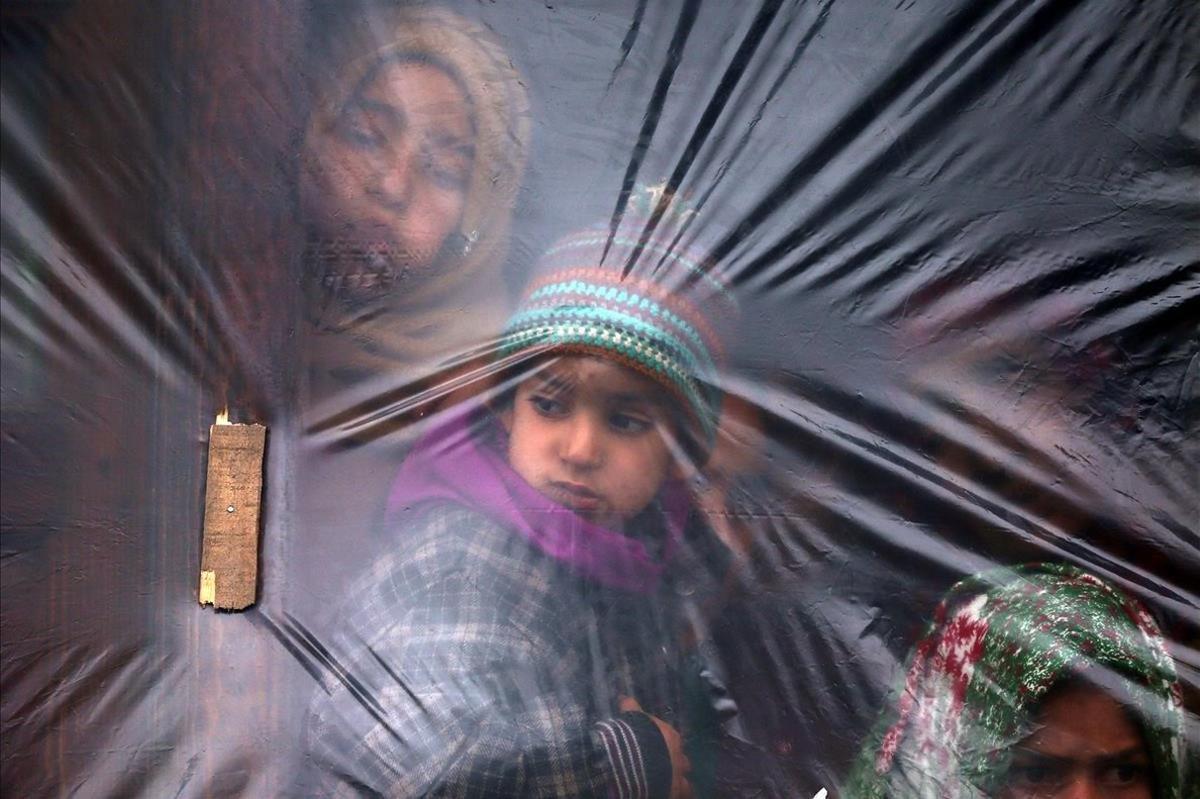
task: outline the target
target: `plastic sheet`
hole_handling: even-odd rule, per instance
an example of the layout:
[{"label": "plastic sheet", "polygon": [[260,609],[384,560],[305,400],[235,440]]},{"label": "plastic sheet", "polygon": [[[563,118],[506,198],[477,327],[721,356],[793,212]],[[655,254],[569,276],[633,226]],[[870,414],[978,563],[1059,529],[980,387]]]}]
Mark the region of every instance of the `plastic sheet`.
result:
[{"label": "plastic sheet", "polygon": [[[2,777],[6,796],[652,795],[737,796],[1034,795],[1086,783],[1162,796],[1190,796],[1200,727],[1200,492],[1197,485],[1200,257],[1197,73],[1200,5],[1174,2],[639,2],[397,4],[16,2],[3,5],[3,242]],[[267,425],[256,605],[237,614],[198,605],[209,425],[225,409],[233,421]],[[1028,760],[1054,745],[1097,753],[1073,718],[1133,746],[1135,762],[1108,771]]]}]

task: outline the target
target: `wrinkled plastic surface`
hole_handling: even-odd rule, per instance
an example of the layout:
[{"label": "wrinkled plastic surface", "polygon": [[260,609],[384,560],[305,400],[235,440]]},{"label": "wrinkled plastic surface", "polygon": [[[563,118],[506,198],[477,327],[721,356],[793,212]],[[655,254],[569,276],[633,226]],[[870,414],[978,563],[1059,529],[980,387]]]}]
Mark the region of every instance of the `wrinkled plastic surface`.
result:
[{"label": "wrinkled plastic surface", "polygon": [[[9,796],[261,796],[302,793],[303,723],[320,681],[329,677],[350,585],[395,544],[383,519],[386,492],[412,442],[447,412],[479,400],[471,388],[540,252],[561,235],[596,220],[618,220],[635,184],[665,184],[695,208],[684,241],[701,243],[730,278],[742,317],[722,386],[728,396],[719,531],[684,547],[682,593],[699,592],[691,625],[738,707],[735,731],[780,767],[788,796],[837,791],[937,600],[956,579],[995,566],[1047,559],[1077,564],[1138,596],[1157,615],[1180,673],[1191,741],[1200,737],[1200,498],[1196,444],[1200,359],[1200,184],[1198,180],[1200,7],[1193,3],[1042,2],[474,3],[452,9],[494,46],[489,102],[505,103],[498,128],[477,120],[474,158],[494,172],[472,188],[477,225],[423,223],[428,236],[394,259],[322,260],[319,214],[358,232],[387,223],[338,193],[329,158],[314,121],[374,52],[402,36],[386,8],[355,4],[29,2],[3,6],[3,236],[2,787]],[[196,604],[208,425],[225,406],[234,420],[268,425],[259,603],[242,614],[215,613]],[[470,262],[469,281],[421,271]],[[404,294],[407,312],[379,311]],[[746,562],[733,569],[724,539]]]}]

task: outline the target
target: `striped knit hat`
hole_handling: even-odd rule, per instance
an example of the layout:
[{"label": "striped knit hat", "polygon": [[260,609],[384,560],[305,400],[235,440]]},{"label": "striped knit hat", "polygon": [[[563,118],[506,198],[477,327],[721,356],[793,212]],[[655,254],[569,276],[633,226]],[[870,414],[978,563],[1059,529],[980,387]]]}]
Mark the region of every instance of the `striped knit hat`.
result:
[{"label": "striped knit hat", "polygon": [[[714,273],[702,249],[680,244],[686,214],[668,208],[672,201],[655,188],[636,191],[618,227],[601,223],[562,238],[543,255],[514,315],[509,320],[501,347],[502,357],[528,351],[591,354],[613,360],[657,382],[682,401],[698,425],[703,445],[712,446],[720,406],[719,374],[726,360],[726,332],[736,318],[737,305],[730,291]],[[668,210],[653,224],[655,203]]]}]

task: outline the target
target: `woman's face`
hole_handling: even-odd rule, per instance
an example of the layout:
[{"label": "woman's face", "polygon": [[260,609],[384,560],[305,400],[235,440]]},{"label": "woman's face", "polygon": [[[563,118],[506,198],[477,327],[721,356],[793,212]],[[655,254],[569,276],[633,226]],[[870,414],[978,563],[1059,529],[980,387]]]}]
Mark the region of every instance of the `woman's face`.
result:
[{"label": "woman's face", "polygon": [[1054,692],[1041,706],[1038,716],[1039,729],[1016,747],[1006,789],[1002,795],[1004,799],[1030,799],[1044,797],[1080,799],[1150,799],[1154,793],[1151,763],[1143,735],[1127,711],[1109,695],[1094,687],[1080,685]]},{"label": "woman's face", "polygon": [[428,267],[460,223],[473,169],[475,130],[469,101],[455,81],[438,67],[414,62],[386,61],[369,74],[331,118],[318,117],[307,133],[301,191],[306,215],[323,236],[367,244],[387,253],[405,267]]}]

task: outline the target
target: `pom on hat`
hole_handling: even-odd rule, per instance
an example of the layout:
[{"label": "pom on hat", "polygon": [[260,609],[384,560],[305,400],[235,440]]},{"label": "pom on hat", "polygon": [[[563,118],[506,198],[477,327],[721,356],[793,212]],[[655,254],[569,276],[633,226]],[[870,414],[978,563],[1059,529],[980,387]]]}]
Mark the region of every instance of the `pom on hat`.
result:
[{"label": "pom on hat", "polygon": [[[693,213],[657,188],[644,188],[633,195],[619,226],[613,229],[605,222],[566,236],[550,248],[539,261],[515,314],[509,320],[501,348],[502,356],[529,350],[591,354],[614,360],[654,380],[683,401],[698,425],[705,443],[711,445],[720,408],[719,373],[726,360],[726,330],[736,317],[737,303],[700,248],[680,244],[680,224]],[[666,208],[650,234],[655,206]]]}]

